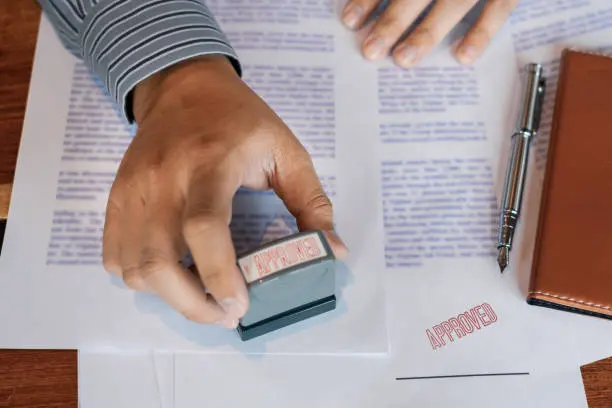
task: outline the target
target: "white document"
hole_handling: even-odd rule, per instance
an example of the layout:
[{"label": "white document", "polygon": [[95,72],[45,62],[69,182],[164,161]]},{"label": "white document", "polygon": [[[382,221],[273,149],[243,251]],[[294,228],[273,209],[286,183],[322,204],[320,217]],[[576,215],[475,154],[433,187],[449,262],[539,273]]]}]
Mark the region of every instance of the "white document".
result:
[{"label": "white document", "polygon": [[536,407],[587,408],[581,374],[578,367],[537,370],[526,374],[496,376],[398,379],[393,377],[388,369],[388,360],[383,357],[296,356],[214,355],[193,354],[188,358],[177,358],[175,369],[171,353],[109,353],[90,350],[79,352],[79,399],[81,408],[112,407],[138,407],[183,408],[206,406],[229,407],[247,404],[256,408],[273,406],[355,408],[415,406],[424,407],[437,407],[451,405],[461,408],[496,407]]},{"label": "white document", "polygon": [[[381,189],[388,199],[384,205],[390,341],[395,376],[416,376],[515,371],[523,371],[531,367],[556,367],[565,364],[582,364],[612,355],[612,326],[607,320],[526,305],[526,300],[549,131],[556,88],[556,67],[562,48],[570,46],[599,51],[612,50],[612,5],[606,1],[564,1],[552,3],[547,1],[524,1],[482,60],[475,65],[496,79],[484,83],[496,91],[494,96],[483,94],[480,117],[465,109],[459,115],[484,118],[487,138],[473,138],[463,143],[428,143],[412,143],[406,150],[390,136],[381,154],[392,160],[382,166],[387,178],[383,179]],[[512,252],[510,268],[501,277],[498,272],[495,249],[499,204],[506,170],[511,133],[516,122],[523,84],[515,74],[531,61],[544,63],[548,83],[542,129],[535,141],[528,176],[528,185],[518,232]],[[395,140],[411,139],[419,115],[406,115],[405,129],[395,130]],[[509,31],[514,54],[502,46]],[[451,134],[457,139],[468,132],[455,131]],[[431,122],[433,114],[421,115]],[[440,116],[453,118],[451,111]],[[420,93],[415,104],[424,99]]]},{"label": "white document", "polygon": [[[443,49],[429,57],[414,69],[404,72],[383,66],[379,71],[379,98],[385,102],[384,109],[379,109],[381,178],[385,240],[385,271],[392,372],[397,376],[426,376],[525,371],[535,367],[556,367],[563,364],[581,364],[612,355],[612,326],[607,320],[530,306],[526,302],[542,180],[542,150],[547,139],[546,133],[534,146],[538,153],[531,162],[527,192],[509,269],[501,276],[496,261],[496,246],[499,208],[512,132],[516,123],[524,84],[517,73],[530,59],[515,51],[520,23],[505,27],[481,59],[471,68],[458,67],[448,51]],[[554,77],[551,73],[552,89],[548,90],[547,101],[554,99]]]},{"label": "white document", "polygon": [[175,368],[174,353],[170,352],[153,352],[153,359],[157,381],[157,385],[159,392],[159,397],[161,405],[161,408],[174,408],[175,398],[174,390],[175,391],[174,383],[175,379]]},{"label": "white document", "polygon": [[[502,277],[484,272],[495,271],[495,263],[492,259],[488,267],[440,268],[427,274],[398,273],[388,279],[389,322],[390,354],[393,375],[401,377],[522,372],[545,367],[551,368],[577,366],[612,355],[612,327],[610,321],[527,305],[520,291],[511,287],[514,274]],[[458,272],[469,285],[453,287],[443,284]]]},{"label": "white document", "polygon": [[87,351],[79,352],[78,365],[78,382],[79,408],[136,408],[140,407],[155,408],[167,408],[161,404],[159,387],[156,377],[156,368],[154,364],[152,353],[148,352],[140,353],[121,353],[116,351],[100,352]]},{"label": "white document", "polygon": [[582,378],[578,367],[550,370],[532,370],[528,373],[519,373],[503,375],[425,378],[396,378],[389,369],[388,362],[384,357],[373,357],[287,356],[193,355],[189,358],[177,358],[175,383],[176,407],[186,408],[206,406],[229,407],[248,405],[255,408],[263,407],[384,408],[414,406],[419,408],[451,406],[461,408],[509,407],[559,407],[574,408],[587,407]]},{"label": "white document", "polygon": [[[376,67],[366,64],[350,46],[354,36],[343,28],[328,5],[321,3],[316,6],[330,13],[301,18],[298,24],[239,24],[226,23],[228,35],[234,38],[244,66],[244,78],[285,119],[312,155],[321,179],[336,208],[338,230],[354,254],[337,272],[338,309],[244,344],[234,331],[191,323],[153,296],[133,292],[104,272],[101,263],[101,240],[107,194],[119,161],[135,130],[121,121],[109,99],[104,95],[82,64],[64,50],[46,19],[42,20],[11,204],[11,220],[7,230],[0,267],[0,308],[17,312],[0,314],[0,345],[7,347],[116,347],[126,349],[200,350],[205,352],[274,353],[382,353],[388,352],[382,270],[383,262],[382,218],[378,196],[377,146],[375,121]],[[236,196],[231,228],[238,253],[254,247],[273,236],[281,219],[294,232],[296,225],[276,195],[242,190]]]}]

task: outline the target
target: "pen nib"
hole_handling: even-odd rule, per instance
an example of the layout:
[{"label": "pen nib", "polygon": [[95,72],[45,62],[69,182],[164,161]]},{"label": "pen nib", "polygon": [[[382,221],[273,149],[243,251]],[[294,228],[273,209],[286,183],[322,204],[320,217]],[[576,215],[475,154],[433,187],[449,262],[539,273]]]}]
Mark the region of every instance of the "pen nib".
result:
[{"label": "pen nib", "polygon": [[499,268],[500,266],[500,272],[503,273],[509,262],[509,252],[508,247],[504,247],[499,248],[498,262]]}]

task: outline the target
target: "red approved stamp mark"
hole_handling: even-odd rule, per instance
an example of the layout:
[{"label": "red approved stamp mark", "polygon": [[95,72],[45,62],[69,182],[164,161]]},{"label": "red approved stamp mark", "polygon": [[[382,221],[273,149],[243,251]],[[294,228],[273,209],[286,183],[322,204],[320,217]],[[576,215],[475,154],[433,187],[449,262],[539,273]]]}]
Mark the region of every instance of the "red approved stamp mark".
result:
[{"label": "red approved stamp mark", "polygon": [[482,304],[474,307],[465,312],[450,318],[430,328],[426,329],[426,334],[433,349],[435,350],[445,346],[447,340],[451,342],[478,331],[482,328],[490,325],[498,321],[498,317],[491,306],[486,302]]},{"label": "red approved stamp mark", "polygon": [[238,263],[247,283],[252,282],[288,268],[303,264],[309,261],[321,258],[325,258],[328,254],[318,234],[314,233],[303,234],[298,237],[284,240],[280,240],[275,243],[239,259]]}]

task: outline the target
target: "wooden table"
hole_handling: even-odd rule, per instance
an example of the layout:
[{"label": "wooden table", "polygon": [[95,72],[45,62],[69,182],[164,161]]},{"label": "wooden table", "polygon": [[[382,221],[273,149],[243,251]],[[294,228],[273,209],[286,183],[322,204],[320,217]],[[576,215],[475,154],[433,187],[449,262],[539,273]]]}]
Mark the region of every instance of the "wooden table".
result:
[{"label": "wooden table", "polygon": [[[2,143],[0,145],[0,217],[6,217],[10,195],[10,183],[12,182],[26,101],[40,12],[36,2],[28,0],[0,0],[0,134]],[[77,407],[77,351],[36,351],[0,350],[0,407]],[[612,357],[581,368],[586,392],[590,408],[612,408]]]}]

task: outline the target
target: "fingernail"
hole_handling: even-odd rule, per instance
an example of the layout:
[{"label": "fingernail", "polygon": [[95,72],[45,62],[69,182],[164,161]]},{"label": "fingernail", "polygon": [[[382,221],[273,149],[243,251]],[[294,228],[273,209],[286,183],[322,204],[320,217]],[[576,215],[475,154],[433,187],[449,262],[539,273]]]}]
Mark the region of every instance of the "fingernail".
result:
[{"label": "fingernail", "polygon": [[473,62],[476,58],[478,54],[478,50],[476,46],[469,44],[467,44],[460,47],[458,54],[459,61],[465,64],[467,64]]},{"label": "fingernail", "polygon": [[419,57],[420,53],[419,47],[411,45],[407,45],[402,48],[397,52],[396,56],[396,60],[401,67],[407,68],[412,67],[417,61]]},{"label": "fingernail", "polygon": [[368,59],[373,60],[378,59],[382,54],[384,45],[384,41],[375,37],[367,39],[364,45],[364,54]]},{"label": "fingernail", "polygon": [[351,4],[343,11],[343,21],[346,26],[352,29],[356,29],[363,15],[363,8],[359,5]]},{"label": "fingernail", "polygon": [[217,325],[222,327],[231,329],[236,328],[238,324],[238,320],[236,319],[228,318],[221,321],[217,322]]},{"label": "fingernail", "polygon": [[222,308],[226,313],[228,315],[228,319],[232,318],[236,319],[242,317],[246,313],[246,309],[243,304],[243,303],[238,300],[234,298],[224,298],[219,303]]}]

